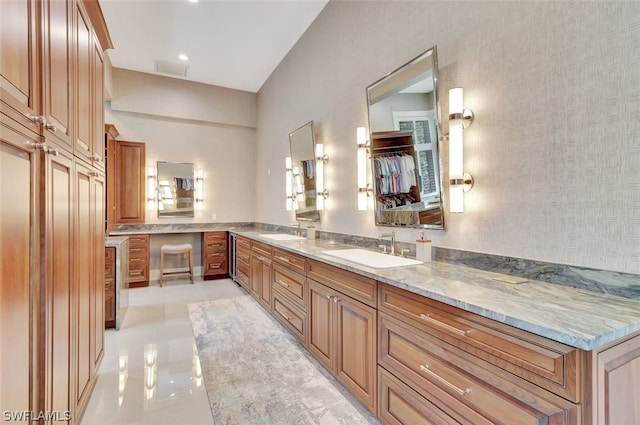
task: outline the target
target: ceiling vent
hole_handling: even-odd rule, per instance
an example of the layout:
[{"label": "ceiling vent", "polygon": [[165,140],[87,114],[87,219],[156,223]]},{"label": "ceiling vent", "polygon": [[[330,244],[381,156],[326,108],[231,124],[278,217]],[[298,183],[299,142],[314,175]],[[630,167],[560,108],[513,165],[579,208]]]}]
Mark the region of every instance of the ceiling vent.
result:
[{"label": "ceiling vent", "polygon": [[155,62],[155,71],[159,73],[168,74],[177,76],[182,77],[187,77],[187,72],[188,66],[183,64],[170,62],[156,59]]}]

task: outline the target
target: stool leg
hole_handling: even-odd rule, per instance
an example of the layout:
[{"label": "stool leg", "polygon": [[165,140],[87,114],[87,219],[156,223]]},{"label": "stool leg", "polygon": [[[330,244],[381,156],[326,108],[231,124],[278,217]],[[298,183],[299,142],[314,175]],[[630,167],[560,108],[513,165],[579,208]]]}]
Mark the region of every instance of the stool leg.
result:
[{"label": "stool leg", "polygon": [[161,252],[160,265],[161,272],[159,280],[159,284],[161,288],[163,284],[164,262],[164,254],[165,253]]},{"label": "stool leg", "polygon": [[190,275],[191,283],[194,284],[194,280],[193,263],[192,253],[191,250],[188,254],[189,258],[189,271]]}]

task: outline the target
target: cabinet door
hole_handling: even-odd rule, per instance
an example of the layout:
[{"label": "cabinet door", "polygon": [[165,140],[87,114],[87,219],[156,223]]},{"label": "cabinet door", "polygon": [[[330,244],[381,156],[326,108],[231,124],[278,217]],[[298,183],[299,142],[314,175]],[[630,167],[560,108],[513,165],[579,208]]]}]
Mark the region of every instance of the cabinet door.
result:
[{"label": "cabinet door", "polygon": [[39,3],[34,0],[16,0],[14,1],[0,1],[0,39],[2,43],[0,50],[0,110],[8,119],[0,115],[3,122],[7,122],[11,125],[21,125],[32,131],[34,136],[40,132],[40,125],[29,117],[40,115],[40,76],[38,72],[38,49],[39,45],[37,20]]},{"label": "cabinet door", "polygon": [[92,216],[92,230],[91,235],[93,239],[92,262],[93,271],[92,288],[92,297],[91,297],[93,316],[93,329],[91,335],[94,366],[94,372],[97,370],[103,355],[104,349],[105,309],[105,258],[104,254],[105,244],[104,218],[105,192],[105,180],[103,175],[95,171],[92,181],[92,205],[93,209]]},{"label": "cabinet door", "polygon": [[72,63],[72,22],[75,2],[70,0],[43,2],[43,70],[43,113],[46,123],[44,130],[46,138],[73,153],[72,131],[73,109],[74,101],[72,93],[74,73]]},{"label": "cabinet door", "polygon": [[250,280],[250,292],[253,297],[257,300],[261,300],[262,280],[262,264],[257,255],[251,255],[250,264],[251,273]]},{"label": "cabinet door", "polygon": [[75,209],[76,213],[75,220],[76,226],[75,245],[75,289],[74,293],[75,303],[75,354],[76,358],[75,379],[76,411],[82,411],[88,397],[89,393],[94,362],[91,356],[91,331],[93,326],[92,307],[92,284],[94,280],[92,264],[93,253],[92,220],[93,209],[91,205],[92,199],[92,170],[76,162],[75,187]]},{"label": "cabinet door", "polygon": [[594,405],[595,411],[594,424],[603,425],[630,424],[640,424],[640,382],[639,378],[640,372],[640,335],[598,353],[594,357],[594,376],[593,380],[595,401]]},{"label": "cabinet door", "polygon": [[116,180],[114,189],[115,193],[114,217],[115,223],[127,224],[144,223],[145,219],[145,143],[122,141],[115,141],[115,174]]},{"label": "cabinet door", "polygon": [[[39,274],[38,237],[38,206],[35,199],[37,185],[36,174],[39,164],[36,152],[24,149],[24,137],[0,125],[0,211],[0,353],[0,411],[18,412],[35,410],[39,395],[35,383],[36,363],[34,344],[39,339],[36,334],[37,294],[36,285]],[[2,2],[3,14],[5,4]],[[5,23],[3,15],[3,27]]]},{"label": "cabinet door", "polygon": [[91,163],[93,151],[93,141],[94,135],[92,125],[93,108],[92,101],[92,60],[93,54],[92,39],[90,27],[88,20],[78,4],[75,23],[76,27],[75,64],[76,82],[75,86],[76,114],[76,127],[74,148],[76,156],[90,163]]},{"label": "cabinet door", "polygon": [[74,410],[72,378],[73,374],[71,369],[72,349],[72,315],[74,280],[73,245],[74,241],[73,218],[74,163],[72,155],[61,151],[58,156],[46,155],[45,182],[45,222],[46,246],[44,262],[47,277],[45,285],[47,318],[46,323],[47,370],[48,377],[45,392],[47,410],[64,412]]},{"label": "cabinet door", "polygon": [[376,369],[377,313],[375,309],[344,295],[338,293],[332,298],[336,306],[336,338],[337,342],[336,367],[336,376],[363,404],[373,412],[376,412]]},{"label": "cabinet door", "polygon": [[93,111],[93,124],[92,128],[93,134],[93,141],[92,162],[93,166],[101,170],[105,170],[105,148],[104,125],[104,61],[102,52],[98,44],[94,42],[93,49],[93,70],[92,74],[93,90],[93,100],[94,106]]},{"label": "cabinet door", "polygon": [[334,316],[333,312],[334,308],[332,299],[334,294],[333,290],[310,279],[308,281],[309,293],[308,320],[309,322],[308,349],[315,358],[328,369],[333,372],[334,368],[335,350],[334,346],[335,342]]},{"label": "cabinet door", "polygon": [[260,276],[260,296],[259,300],[267,310],[271,310],[271,304],[272,278],[272,267],[271,260],[262,258],[260,262],[261,271]]}]

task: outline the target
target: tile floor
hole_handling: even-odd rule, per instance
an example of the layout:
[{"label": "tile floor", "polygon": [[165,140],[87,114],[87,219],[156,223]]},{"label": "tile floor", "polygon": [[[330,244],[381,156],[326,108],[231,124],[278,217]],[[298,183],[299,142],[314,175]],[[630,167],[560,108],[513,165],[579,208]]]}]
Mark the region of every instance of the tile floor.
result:
[{"label": "tile floor", "polygon": [[133,424],[188,424],[193,425],[214,424],[203,382],[187,308],[188,303],[231,297],[246,293],[229,279],[204,282],[198,279],[192,286],[188,280],[170,280],[161,288],[156,284],[146,288],[137,288],[130,291],[130,304],[120,331],[108,330],[105,336],[105,352],[94,389],[80,424],[84,425]]}]

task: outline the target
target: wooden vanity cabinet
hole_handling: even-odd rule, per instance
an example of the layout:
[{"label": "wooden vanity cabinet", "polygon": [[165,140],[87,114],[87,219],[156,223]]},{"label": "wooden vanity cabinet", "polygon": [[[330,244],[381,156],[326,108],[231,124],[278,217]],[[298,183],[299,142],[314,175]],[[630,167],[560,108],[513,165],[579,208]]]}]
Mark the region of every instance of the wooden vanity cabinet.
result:
[{"label": "wooden vanity cabinet", "polygon": [[376,281],[313,260],[309,260],[309,278],[313,273],[314,279],[308,278],[308,349],[315,358],[337,377],[343,385],[370,410],[375,413],[377,408],[376,348],[377,344],[377,312],[375,308],[349,295],[359,294],[365,298],[362,294],[376,294]]},{"label": "wooden vanity cabinet", "polygon": [[228,266],[228,252],[227,231],[217,231],[215,232],[204,232],[202,235],[202,251],[203,279],[206,280],[218,279],[227,277],[229,273]]},{"label": "wooden vanity cabinet", "polygon": [[[581,351],[516,329],[385,284],[380,284],[378,329],[379,335],[378,358],[380,373],[389,372],[422,397],[417,400],[421,410],[437,399],[437,407],[458,422],[479,424],[511,423],[534,424],[544,423],[573,424],[581,423],[581,374],[583,362]],[[381,394],[380,406],[390,406],[388,389]],[[381,410],[382,418],[387,415]]]},{"label": "wooden vanity cabinet", "polygon": [[251,241],[247,238],[236,235],[235,256],[235,277],[237,282],[246,290],[250,293],[250,281],[251,271],[250,267],[251,251]]},{"label": "wooden vanity cabinet", "polygon": [[141,234],[139,235],[129,235],[129,288],[133,288],[149,286],[149,256],[150,252],[149,245],[149,234]]},{"label": "wooden vanity cabinet", "polygon": [[272,267],[272,248],[268,245],[255,241],[251,241],[251,254],[250,265],[251,273],[250,284],[251,282],[250,292],[267,310],[271,310]]}]

